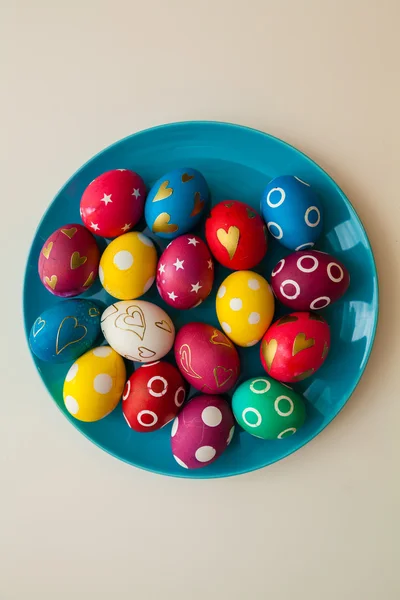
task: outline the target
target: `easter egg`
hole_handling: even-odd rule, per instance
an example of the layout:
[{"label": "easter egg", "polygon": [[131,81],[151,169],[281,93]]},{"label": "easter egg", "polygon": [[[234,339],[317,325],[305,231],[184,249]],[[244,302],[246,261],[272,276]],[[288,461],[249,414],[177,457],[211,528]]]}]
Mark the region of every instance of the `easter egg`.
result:
[{"label": "easter egg", "polygon": [[38,263],[38,270],[40,279],[48,291],[57,296],[66,297],[76,296],[88,290],[97,277],[100,254],[95,238],[84,226],[77,224],[68,224],[56,230],[46,241],[41,250]]},{"label": "easter egg", "polygon": [[197,236],[184,235],[177,238],[170,243],[161,256],[158,264],[156,284],[160,295],[167,304],[179,309],[189,309],[199,305],[211,293],[214,277],[214,267],[211,255],[205,243]]},{"label": "easter egg", "polygon": [[100,420],[114,410],[120,399],[125,385],[126,373],[123,359],[109,346],[100,346],[87,352],[72,365],[65,378],[63,392],[64,404],[69,413],[79,420],[89,422]]},{"label": "easter egg", "polygon": [[323,226],[323,220],[322,207],[318,196],[311,186],[307,183],[294,176],[286,175],[275,178],[267,185],[262,196],[261,205],[261,211],[270,233],[276,239],[284,246],[292,250],[301,250],[313,247],[316,241],[322,232]]},{"label": "easter egg", "polygon": [[141,366],[127,381],[122,398],[122,408],[125,419],[130,427],[139,432],[150,432],[161,428],[173,419],[180,409],[186,397],[186,391],[187,385],[177,368],[165,361],[156,361],[156,362]]},{"label": "easter egg", "polygon": [[232,343],[222,332],[210,325],[203,323],[190,323],[183,326],[177,334],[174,349],[176,362],[184,378],[195,388],[207,394],[222,394],[234,387],[240,372],[240,362],[238,352]]},{"label": "easter egg", "polygon": [[328,323],[318,314],[311,312],[294,312],[281,318],[272,325],[263,337],[260,349],[261,362],[267,373],[272,377],[280,381],[287,382],[301,381],[314,374],[323,364],[328,354],[330,345],[330,332]]},{"label": "easter egg", "polygon": [[215,461],[224,451],[230,443],[235,432],[234,420],[231,410],[226,400],[217,395],[208,396],[201,395],[194,398],[185,406],[173,422],[171,433],[171,447],[174,458],[181,467],[188,469],[194,469],[203,467]]},{"label": "easter egg", "polygon": [[101,328],[104,336],[111,347],[117,352],[129,360],[146,363],[160,359],[170,351],[174,343],[175,329],[172,321],[165,311],[156,305],[145,301],[121,301],[109,306],[103,313],[101,317]]},{"label": "easter egg", "polygon": [[344,265],[332,256],[323,252],[312,250],[304,250],[289,255],[278,262],[271,273],[271,285],[274,293],[278,300],[295,310],[320,310],[342,297],[349,285],[350,279],[348,272]]},{"label": "easter egg", "polygon": [[232,409],[236,420],[244,430],[254,436],[267,440],[283,439],[292,435],[303,425],[306,417],[305,405],[302,396],[283,384],[265,376],[250,379],[242,383],[235,391],[232,397]]},{"label": "easter egg", "polygon": [[101,333],[100,326],[100,318],[101,312],[98,306],[92,301],[81,299],[71,299],[59,303],[43,312],[35,321],[32,326],[29,337],[29,343],[33,353],[42,360],[57,363],[72,361],[84,353],[93,346]]},{"label": "easter egg", "polygon": [[262,337],[271,323],[274,312],[274,298],[268,282],[260,275],[251,271],[239,271],[229,275],[222,283],[217,293],[216,300],[217,317],[223,330],[230,339],[239,346],[248,347],[255,345]]},{"label": "easter egg", "polygon": [[116,237],[132,229],[141,218],[146,194],[145,184],[139,174],[127,169],[116,169],[104,173],[94,179],[85,190],[81,199],[80,208],[81,217],[86,227],[98,235],[108,238]]},{"label": "easter egg", "polygon": [[209,201],[209,191],[206,181],[200,172],[191,168],[183,168],[174,170],[162,176],[153,186],[148,195],[145,206],[145,217],[147,224],[151,231],[163,238],[173,239],[191,230],[197,226],[208,207]]},{"label": "easter egg", "polygon": [[267,234],[265,226],[261,217],[253,208],[242,202],[235,200],[228,200],[219,203],[212,208],[210,216],[206,220],[205,232],[208,245],[216,260],[224,266],[233,270],[250,269],[259,263],[265,255],[267,250]]},{"label": "easter egg", "polygon": [[99,278],[105,290],[112,296],[118,299],[125,300],[137,298],[147,292],[155,280],[157,261],[157,251],[152,241],[147,236],[137,232],[131,232],[120,236],[111,242],[104,251],[100,259]]}]

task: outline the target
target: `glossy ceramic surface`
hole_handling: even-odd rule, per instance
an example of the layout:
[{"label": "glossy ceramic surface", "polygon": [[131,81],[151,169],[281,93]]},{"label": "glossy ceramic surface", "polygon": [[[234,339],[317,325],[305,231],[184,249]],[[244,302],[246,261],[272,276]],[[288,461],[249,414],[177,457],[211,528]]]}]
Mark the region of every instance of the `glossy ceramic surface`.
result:
[{"label": "glossy ceramic surface", "polygon": [[[266,466],[292,453],[316,436],[340,411],[354,390],[364,370],[372,347],[378,317],[378,282],[372,251],[364,229],[349,201],[331,178],[309,158],[284,142],[258,131],[234,125],[210,122],[185,122],[158,127],[132,135],[111,146],[93,158],[74,174],[57,195],[40,223],[31,248],[26,271],[24,291],[24,313],[25,327],[28,333],[38,314],[60,301],[44,288],[37,273],[37,259],[43,243],[54,230],[66,223],[79,222],[79,204],[82,193],[90,181],[102,172],[116,168],[132,168],[143,177],[148,188],[165,172],[181,166],[192,166],[203,173],[209,185],[213,204],[228,198],[240,199],[259,210],[261,195],[269,180],[281,174],[294,174],[314,186],[321,196],[324,209],[324,231],[315,248],[334,255],[347,266],[351,279],[350,287],[344,297],[321,313],[331,325],[332,340],[329,358],[315,376],[292,387],[303,393],[307,401],[307,421],[295,436],[277,441],[263,441],[247,434],[237,426],[233,440],[226,452],[214,463],[202,469],[191,471],[182,468],[174,461],[170,447],[170,425],[151,434],[143,435],[127,428],[120,405],[106,419],[93,423],[83,423],[75,420],[65,409],[62,398],[63,380],[71,364],[49,365],[34,358],[40,374],[52,397],[66,417],[87,437],[108,452],[133,465],[167,475],[196,478],[219,477],[239,474]],[[216,264],[216,276],[212,293],[202,305],[189,311],[176,311],[162,301],[154,286],[143,298],[157,303],[169,313],[178,328],[189,321],[202,321],[218,326],[215,310],[215,292],[230,271]],[[238,348],[243,366],[239,382],[262,374],[258,344],[251,348]],[[269,280],[271,270],[278,260],[291,252],[270,237],[269,248],[264,261],[254,269]],[[97,281],[83,297],[91,297],[109,304],[112,300]],[[152,236],[160,252],[167,245],[168,241]],[[291,311],[279,305],[276,317]],[[135,229],[147,232],[143,221]],[[196,231],[203,236],[203,227]]]}]

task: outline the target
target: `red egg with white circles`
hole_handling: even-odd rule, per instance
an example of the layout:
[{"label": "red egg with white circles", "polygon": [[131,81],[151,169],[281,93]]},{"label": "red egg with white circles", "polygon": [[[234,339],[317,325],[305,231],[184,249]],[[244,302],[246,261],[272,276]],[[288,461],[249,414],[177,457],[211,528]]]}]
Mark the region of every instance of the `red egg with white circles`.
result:
[{"label": "red egg with white circles", "polygon": [[279,301],[295,310],[320,310],[333,303],[343,296],[350,284],[349,274],[345,266],[333,256],[323,252],[312,250],[305,250],[292,253],[279,261],[271,272],[271,286],[275,295]]},{"label": "red egg with white circles", "polygon": [[171,242],[162,254],[158,263],[156,282],[157,288],[164,301],[171,306],[178,309],[188,309],[196,307],[207,298],[211,291],[214,279],[214,267],[210,252],[206,244],[198,237],[194,235],[182,235]]},{"label": "red egg with white circles", "polygon": [[328,323],[317,313],[309,312],[294,312],[281,318],[271,325],[262,339],[260,350],[260,356],[263,367],[270,376],[282,382],[294,382],[303,380],[312,375],[322,366],[326,359],[330,348],[330,331]]},{"label": "red egg with white circles", "polygon": [[113,238],[129,231],[135,226],[142,216],[146,192],[145,184],[139,174],[127,169],[116,169],[104,173],[93,180],[85,190],[81,198],[80,209],[81,218],[88,229],[98,235],[108,238]]},{"label": "red egg with white circles", "polygon": [[150,364],[143,365],[133,373],[126,383],[122,398],[122,408],[125,419],[130,427],[139,432],[150,432],[161,428],[173,419],[180,409],[186,397],[187,385],[176,367],[165,361],[158,361]]}]

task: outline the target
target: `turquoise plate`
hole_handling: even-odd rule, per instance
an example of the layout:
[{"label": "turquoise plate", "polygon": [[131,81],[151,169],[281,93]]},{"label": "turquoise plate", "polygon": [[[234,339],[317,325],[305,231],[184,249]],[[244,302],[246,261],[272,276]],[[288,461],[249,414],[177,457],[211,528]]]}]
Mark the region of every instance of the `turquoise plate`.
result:
[{"label": "turquoise plate", "polygon": [[[42,311],[60,301],[45,290],[38,277],[37,264],[39,253],[46,238],[57,228],[67,223],[80,222],[79,203],[84,189],[99,173],[116,168],[130,168],[141,174],[148,186],[164,173],[177,167],[188,166],[198,169],[205,175],[210,187],[214,204],[226,198],[242,200],[258,210],[262,191],[271,178],[283,174],[294,174],[313,185],[320,194],[325,208],[324,234],[316,247],[334,255],[347,266],[351,277],[351,285],[344,298],[322,312],[331,326],[332,339],[331,350],[326,363],[315,375],[295,386],[307,398],[308,418],[304,427],[294,436],[280,441],[263,441],[247,434],[238,427],[230,447],[216,462],[204,468],[191,471],[183,470],[173,459],[170,449],[170,426],[149,434],[136,433],[127,427],[120,406],[105,419],[94,423],[83,423],[74,419],[65,409],[62,398],[63,379],[70,365],[51,365],[34,359],[39,372],[49,392],[62,412],[80,432],[107,452],[133,465],[162,474],[193,478],[223,477],[248,472],[268,465],[287,456],[314,438],[338,414],[353,392],[365,368],[373,343],[378,318],[378,286],[373,254],[365,231],[350,202],[332,179],[316,164],[302,153],[280,140],[258,131],[235,125],[213,122],[183,122],[153,128],[130,136],[114,144],[98,154],[77,171],[56,196],[40,223],[31,248],[26,270],[24,290],[24,315],[26,332]],[[218,326],[215,310],[215,291],[228,271],[218,265],[213,294],[199,308],[179,313],[163,304],[154,288],[144,297],[163,306],[179,327],[190,321],[202,321]],[[258,346],[240,350],[242,368],[241,381],[263,373]],[[269,279],[271,270],[278,260],[290,253],[271,238],[266,259],[255,269]],[[113,301],[97,282],[87,294],[108,304]],[[156,239],[160,251],[166,244]],[[276,316],[287,312],[278,307]]]}]

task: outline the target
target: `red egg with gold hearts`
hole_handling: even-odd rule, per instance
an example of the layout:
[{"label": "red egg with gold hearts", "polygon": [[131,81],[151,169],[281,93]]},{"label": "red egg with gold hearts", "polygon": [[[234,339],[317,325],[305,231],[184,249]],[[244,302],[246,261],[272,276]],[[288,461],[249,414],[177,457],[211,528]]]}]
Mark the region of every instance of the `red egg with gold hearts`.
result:
[{"label": "red egg with gold hearts", "polygon": [[175,358],[179,369],[184,378],[195,388],[207,394],[223,394],[233,388],[240,373],[240,362],[238,353],[233,344],[224,333],[212,326],[204,323],[190,323],[183,326],[176,336],[174,348]]},{"label": "red egg with gold hearts", "polygon": [[178,309],[189,309],[197,306],[208,297],[211,291],[214,279],[214,267],[210,252],[206,244],[198,237],[194,235],[183,235],[172,241],[164,251],[160,258],[157,269],[156,285],[161,296],[166,303]]},{"label": "red egg with gold hearts", "polygon": [[186,397],[187,385],[177,368],[165,361],[157,361],[142,366],[132,374],[126,383],[122,398],[122,408],[125,419],[130,427],[139,432],[150,432],[159,429],[175,418]]},{"label": "red egg with gold hearts", "polygon": [[262,340],[260,350],[261,361],[264,368],[270,376],[282,382],[294,382],[303,380],[312,375],[322,366],[328,354],[330,345],[330,329],[326,321],[318,314],[311,312],[294,312],[279,319],[268,329]]},{"label": "red egg with gold hearts", "polygon": [[87,228],[98,235],[108,238],[113,238],[129,231],[135,226],[142,216],[146,192],[145,184],[139,174],[127,169],[116,169],[104,173],[93,180],[85,190],[81,198],[80,209],[81,217]]},{"label": "red egg with gold hearts", "polygon": [[306,250],[292,253],[279,261],[271,272],[271,286],[276,297],[284,304],[295,310],[320,310],[342,297],[348,288],[350,281],[349,273],[344,265],[334,257],[326,253],[313,250]]},{"label": "red egg with gold hearts", "polygon": [[217,204],[212,208],[211,213],[206,221],[205,232],[208,245],[215,259],[225,267],[235,270],[245,270],[253,268],[263,259],[267,250],[267,229],[260,215],[251,206],[236,200],[227,200]]},{"label": "red egg with gold hearts", "polygon": [[64,297],[70,297],[78,295],[88,290],[97,277],[100,257],[100,253],[94,236],[83,226],[79,224],[67,224],[54,232],[46,241],[41,250],[38,263],[38,270],[41,281],[48,291],[57,296]]}]

